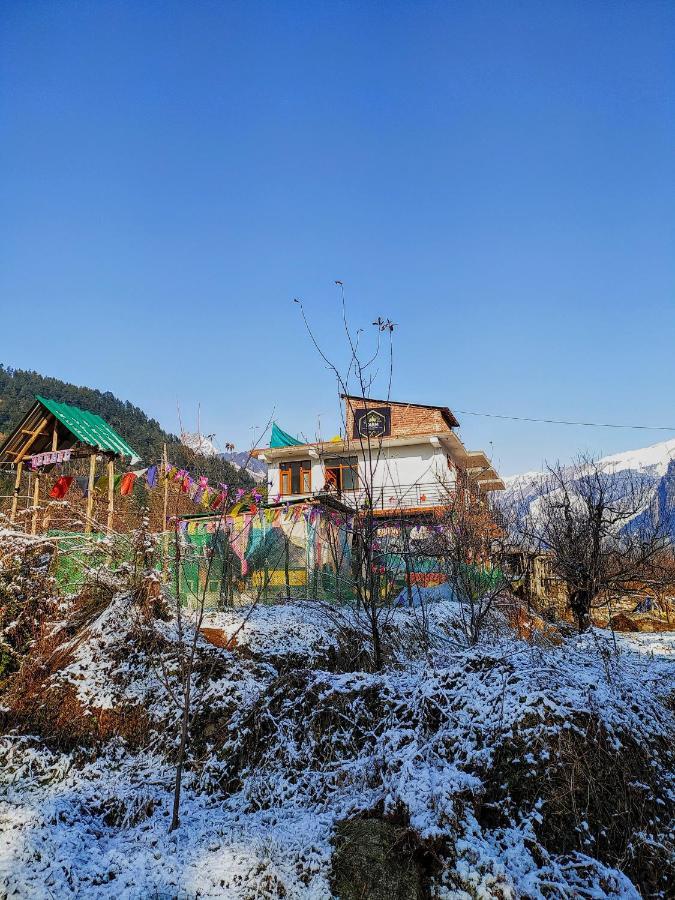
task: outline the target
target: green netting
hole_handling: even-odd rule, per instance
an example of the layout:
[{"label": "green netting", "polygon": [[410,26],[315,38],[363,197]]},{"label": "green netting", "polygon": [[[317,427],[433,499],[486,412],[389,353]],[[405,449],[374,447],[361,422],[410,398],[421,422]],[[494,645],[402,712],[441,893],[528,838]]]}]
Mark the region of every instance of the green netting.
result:
[{"label": "green netting", "polygon": [[[85,533],[51,530],[46,536],[55,540],[57,551],[52,572],[61,594],[72,594],[79,590],[91,573],[102,567],[113,569],[123,565],[133,565],[136,556],[133,535],[123,535],[117,534],[109,537],[101,533]],[[173,534],[168,532],[163,535],[158,535],[154,556],[154,569],[165,578],[170,586],[174,581],[174,561]]]},{"label": "green netting", "polygon": [[330,510],[318,510],[308,505],[287,509],[265,510],[239,515],[185,522],[181,532],[183,564],[181,568],[181,600],[188,604],[204,597],[207,606],[224,606],[236,601],[310,598],[347,599],[353,595],[350,534],[347,517]]},{"label": "green netting", "polygon": [[[189,607],[203,602],[208,609],[224,608],[239,603],[293,599],[318,599],[350,603],[356,599],[355,572],[353,568],[351,519],[333,511],[300,504],[291,508],[261,510],[223,518],[207,516],[183,522],[179,531],[155,535],[153,565],[168,592]],[[423,526],[404,532],[397,527],[386,526],[378,537],[372,566],[381,580],[383,597],[395,596],[408,582],[420,585],[436,585],[448,579],[444,559],[429,552],[434,531]],[[51,531],[48,536],[56,540],[57,550],[53,572],[61,594],[74,594],[100,566],[112,569],[145,565],[135,546],[136,535],[106,535]],[[487,593],[503,581],[502,571],[465,563],[461,575],[467,589],[478,596]],[[181,565],[176,569],[177,552]]]}]

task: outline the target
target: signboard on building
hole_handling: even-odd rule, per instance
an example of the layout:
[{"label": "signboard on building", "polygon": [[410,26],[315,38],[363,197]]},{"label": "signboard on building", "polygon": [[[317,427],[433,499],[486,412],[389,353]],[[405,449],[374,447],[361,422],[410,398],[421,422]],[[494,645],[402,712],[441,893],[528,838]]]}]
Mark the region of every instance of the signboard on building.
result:
[{"label": "signboard on building", "polygon": [[365,409],[358,409],[354,410],[354,438],[377,438],[390,435],[391,426],[391,410],[388,406],[379,408]]}]

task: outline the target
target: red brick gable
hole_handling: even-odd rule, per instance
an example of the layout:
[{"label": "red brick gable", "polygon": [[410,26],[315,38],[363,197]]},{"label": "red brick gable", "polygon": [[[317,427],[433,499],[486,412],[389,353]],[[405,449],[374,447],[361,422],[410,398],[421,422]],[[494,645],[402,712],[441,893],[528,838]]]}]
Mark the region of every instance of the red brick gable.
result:
[{"label": "red brick gable", "polygon": [[389,408],[391,412],[391,437],[398,437],[438,433],[446,433],[452,430],[449,422],[457,422],[447,408],[374,400],[351,397],[344,397],[345,405],[345,415],[348,437],[352,440],[354,432],[354,422],[353,409],[376,409]]}]

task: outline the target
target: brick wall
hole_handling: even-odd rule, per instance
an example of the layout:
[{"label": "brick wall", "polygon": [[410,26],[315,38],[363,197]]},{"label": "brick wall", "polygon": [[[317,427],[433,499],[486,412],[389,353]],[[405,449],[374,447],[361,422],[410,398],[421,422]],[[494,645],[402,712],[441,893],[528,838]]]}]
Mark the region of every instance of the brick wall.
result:
[{"label": "brick wall", "polygon": [[345,399],[347,434],[350,440],[353,436],[353,409],[371,408],[375,409],[387,406],[391,409],[391,436],[408,436],[420,434],[448,432],[450,430],[442,415],[441,411],[437,409],[399,404],[371,403],[356,399]]}]

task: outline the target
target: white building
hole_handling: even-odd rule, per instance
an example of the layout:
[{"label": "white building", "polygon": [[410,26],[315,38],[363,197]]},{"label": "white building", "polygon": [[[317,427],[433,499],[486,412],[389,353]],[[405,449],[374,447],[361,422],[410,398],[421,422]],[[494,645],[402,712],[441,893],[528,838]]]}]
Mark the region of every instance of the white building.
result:
[{"label": "white building", "polygon": [[346,433],[344,437],[310,444],[297,442],[275,427],[272,446],[256,453],[257,457],[268,464],[269,494],[270,502],[293,501],[329,493],[336,495],[347,505],[358,510],[368,503],[381,515],[403,511],[409,513],[424,512],[447,504],[448,496],[460,483],[478,498],[491,491],[504,489],[504,484],[484,452],[467,450],[455,432],[459,424],[449,408],[349,396],[344,396]]}]

